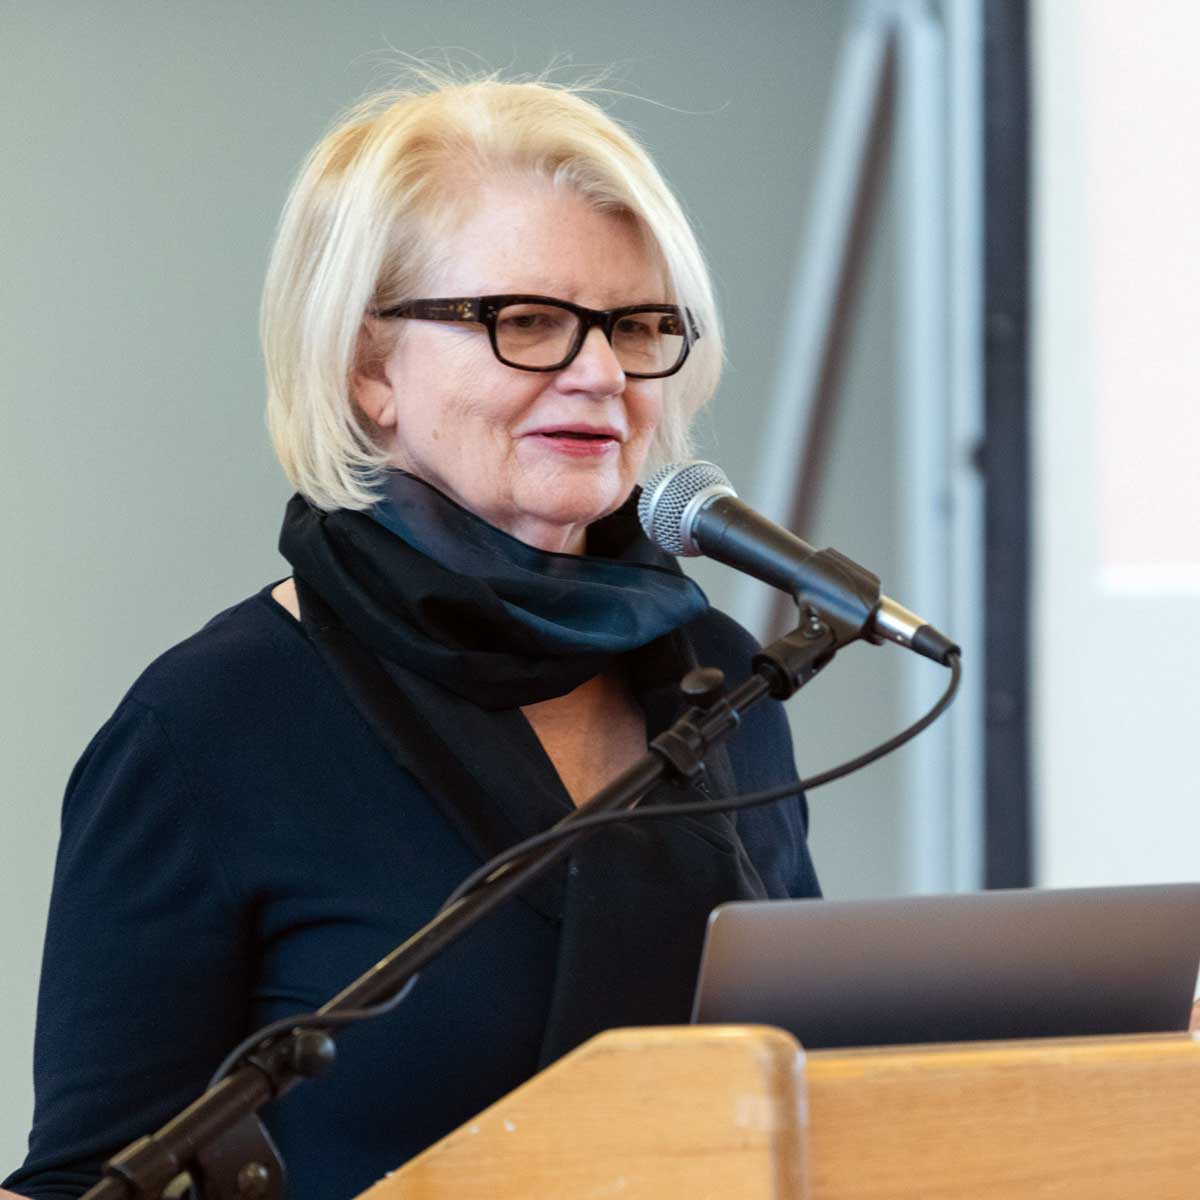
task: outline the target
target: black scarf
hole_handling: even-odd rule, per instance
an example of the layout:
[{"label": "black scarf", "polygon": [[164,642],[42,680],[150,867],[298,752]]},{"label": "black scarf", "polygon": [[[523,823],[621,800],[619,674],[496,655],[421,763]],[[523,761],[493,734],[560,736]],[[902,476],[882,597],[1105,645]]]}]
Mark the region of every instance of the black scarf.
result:
[{"label": "black scarf", "polygon": [[636,519],[636,492],[620,510],[588,528],[588,556],[548,553],[517,540],[464,509],[426,483],[402,471],[387,472],[383,499],[367,513],[342,510],[324,513],[297,495],[288,504],[280,538],[280,552],[353,633],[383,660],[404,666],[487,709],[514,708],[563,695],[606,668],[617,655],[644,646],[697,616],[708,606],[702,591],[644,537]]},{"label": "black scarf", "polygon": [[[482,860],[569,813],[571,803],[562,788],[545,790],[535,734],[518,711],[501,711],[568,692],[620,653],[656,643],[652,653],[634,657],[658,682],[641,696],[652,735],[674,718],[682,700],[672,682],[691,664],[686,636],[664,637],[705,610],[702,592],[644,538],[636,520],[635,499],[588,529],[589,557],[545,553],[507,536],[410,475],[389,472],[385,500],[369,513],[320,513],[297,495],[287,506],[280,549],[295,568],[306,628],[396,761],[416,778]],[[606,1027],[687,1021],[704,929],[713,906],[732,899],[765,899],[766,890],[727,813],[603,829],[574,850],[570,862],[525,890],[520,898],[560,927],[558,964],[541,1049],[542,1066]],[[734,793],[737,787],[725,749],[709,753],[702,793],[689,784],[661,782],[648,800],[653,803]],[[499,778],[488,767],[498,737],[513,754],[512,768]],[[442,687],[463,698],[449,703]]]}]

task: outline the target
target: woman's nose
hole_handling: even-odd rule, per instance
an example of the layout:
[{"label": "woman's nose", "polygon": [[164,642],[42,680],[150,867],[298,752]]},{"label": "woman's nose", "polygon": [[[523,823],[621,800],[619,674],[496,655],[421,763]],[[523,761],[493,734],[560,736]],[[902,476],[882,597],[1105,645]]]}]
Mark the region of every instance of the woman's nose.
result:
[{"label": "woman's nose", "polygon": [[625,374],[601,327],[593,327],[588,332],[576,356],[560,374],[560,384],[570,389],[584,390],[602,395],[620,394],[625,384]]}]

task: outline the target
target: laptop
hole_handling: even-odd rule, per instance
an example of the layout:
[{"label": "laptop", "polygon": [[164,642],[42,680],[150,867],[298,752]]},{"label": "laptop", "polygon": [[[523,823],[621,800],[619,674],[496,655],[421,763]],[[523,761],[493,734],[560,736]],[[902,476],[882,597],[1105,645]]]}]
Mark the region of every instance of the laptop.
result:
[{"label": "laptop", "polygon": [[740,902],[719,906],[710,916],[692,1015],[694,1023],[767,1023],[790,1031],[808,1048],[1187,1030],[1200,967],[1200,883],[1096,888],[1015,890],[860,901],[823,900]]}]

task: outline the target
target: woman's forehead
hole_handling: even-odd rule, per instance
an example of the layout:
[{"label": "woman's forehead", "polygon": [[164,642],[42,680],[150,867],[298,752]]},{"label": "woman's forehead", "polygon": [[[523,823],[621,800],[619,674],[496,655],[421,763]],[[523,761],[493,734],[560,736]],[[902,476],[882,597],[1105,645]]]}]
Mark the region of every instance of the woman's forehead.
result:
[{"label": "woman's forehead", "polygon": [[551,296],[603,308],[666,299],[663,272],[637,221],[629,214],[602,210],[581,194],[536,180],[495,180],[483,186],[477,203],[459,227],[443,237],[433,284],[440,295],[474,295],[494,293],[526,293]]}]

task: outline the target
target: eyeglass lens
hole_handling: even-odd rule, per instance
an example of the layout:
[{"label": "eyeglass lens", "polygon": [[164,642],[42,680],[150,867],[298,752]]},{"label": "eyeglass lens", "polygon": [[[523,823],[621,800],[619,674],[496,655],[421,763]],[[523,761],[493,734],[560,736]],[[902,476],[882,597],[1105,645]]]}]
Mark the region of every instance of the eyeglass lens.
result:
[{"label": "eyeglass lens", "polygon": [[[582,318],[569,310],[548,304],[515,303],[504,306],[497,314],[495,327],[497,348],[501,356],[515,365],[536,368],[556,367],[570,356],[580,335]],[[611,344],[615,357],[624,371],[635,374],[654,374],[669,371],[677,365],[687,350],[682,320],[674,314],[646,310],[629,313],[617,319],[612,329]]]}]

